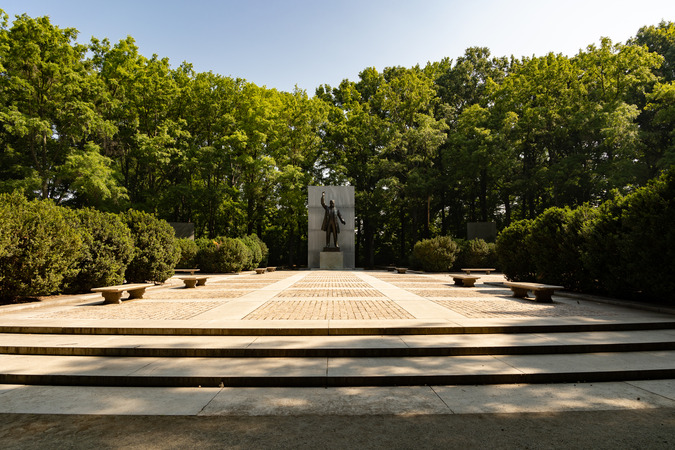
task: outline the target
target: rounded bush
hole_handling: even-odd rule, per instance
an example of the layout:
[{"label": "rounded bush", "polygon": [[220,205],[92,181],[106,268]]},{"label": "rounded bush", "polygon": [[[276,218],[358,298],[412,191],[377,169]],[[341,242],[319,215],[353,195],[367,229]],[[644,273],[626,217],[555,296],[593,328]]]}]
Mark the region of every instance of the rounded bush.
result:
[{"label": "rounded bush", "polygon": [[244,267],[251,264],[252,255],[250,250],[241,240],[224,237],[218,237],[214,239],[199,238],[195,241],[198,247],[197,259],[197,265],[202,272],[211,273],[237,273],[242,271]]},{"label": "rounded bush", "polygon": [[463,241],[459,243],[460,247],[460,252],[454,267],[456,269],[461,269],[462,267],[475,268],[494,268],[497,264],[496,258],[495,243],[488,243],[482,239],[474,239],[467,241]]},{"label": "rounded bush", "polygon": [[117,285],[123,283],[126,269],[134,253],[134,245],[129,228],[117,215],[98,211],[90,208],[86,208],[76,211],[83,243],[77,263],[79,271],[75,277],[67,282],[67,292],[88,292],[94,287]]},{"label": "rounded bush", "polygon": [[123,216],[130,230],[134,243],[134,254],[125,274],[127,281],[132,282],[142,282],[146,281],[163,282],[174,274],[174,268],[180,256],[180,251],[175,242],[175,232],[168,222],[161,220],[150,214],[134,210],[130,210]]},{"label": "rounded bush", "polygon": [[242,243],[248,248],[251,254],[251,258],[243,268],[245,270],[252,270],[258,267],[262,259],[262,250],[259,243],[257,239],[253,237],[255,235],[249,235],[241,238]]},{"label": "rounded bush", "polygon": [[458,245],[448,236],[441,236],[420,241],[414,245],[412,258],[414,265],[419,266],[423,271],[436,272],[448,271],[453,264],[459,251]]},{"label": "rounded bush", "polygon": [[177,268],[196,268],[196,259],[198,251],[198,246],[194,239],[180,238],[182,239],[176,239],[176,244],[180,251],[180,258],[177,264]]},{"label": "rounded bush", "polygon": [[61,291],[64,281],[74,277],[78,271],[77,263],[82,245],[82,239],[79,227],[75,226],[78,222],[73,211],[56,205],[50,200],[37,200],[29,201],[19,194],[2,194],[0,198],[0,232],[0,299],[4,302],[12,302],[19,298],[53,294]]},{"label": "rounded bush", "polygon": [[496,244],[496,250],[499,267],[506,277],[508,279],[512,281],[536,281],[536,269],[530,252],[526,245],[526,241],[530,233],[531,225],[531,221],[527,220],[522,220],[513,223],[501,231],[497,237]]},{"label": "rounded bush", "polygon": [[530,253],[535,266],[538,280],[544,283],[564,285],[567,289],[577,290],[590,284],[588,274],[583,265],[583,255],[586,244],[585,227],[594,215],[596,210],[588,207],[581,207],[574,210],[567,208],[549,208],[532,222],[529,235],[526,239],[526,246]]}]

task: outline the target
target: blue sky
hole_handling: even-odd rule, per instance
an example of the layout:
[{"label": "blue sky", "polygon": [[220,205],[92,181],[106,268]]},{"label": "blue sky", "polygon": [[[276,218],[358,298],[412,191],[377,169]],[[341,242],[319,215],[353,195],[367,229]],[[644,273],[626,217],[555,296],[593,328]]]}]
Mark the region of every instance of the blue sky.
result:
[{"label": "blue sky", "polygon": [[30,17],[49,16],[55,25],[79,29],[79,42],[88,42],[91,36],[118,41],[128,35],[134,37],[142,54],[149,57],[154,53],[169,58],[174,68],[184,61],[190,62],[198,72],[212,71],[222,75],[243,78],[258,85],[290,92],[295,85],[312,95],[319,84],[337,85],[345,78],[356,80],[360,71],[367,67],[412,66],[448,57],[454,60],[469,46],[487,46],[495,56],[539,56],[551,52],[572,55],[606,35],[615,42],[624,42],[635,34],[641,26],[658,24],[661,20],[675,21],[675,1],[649,0],[584,0],[516,0],[506,1],[484,0],[285,0],[196,0],[188,1],[166,0],[3,0],[0,6],[13,19],[15,14],[27,13]]}]

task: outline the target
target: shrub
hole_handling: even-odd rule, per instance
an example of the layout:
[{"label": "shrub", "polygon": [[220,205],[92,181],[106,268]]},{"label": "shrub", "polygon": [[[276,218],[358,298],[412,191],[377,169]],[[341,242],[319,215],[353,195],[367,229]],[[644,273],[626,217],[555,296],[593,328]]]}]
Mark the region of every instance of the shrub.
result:
[{"label": "shrub", "polygon": [[75,276],[78,271],[77,262],[82,244],[82,239],[78,227],[72,225],[78,222],[73,212],[65,208],[59,207],[49,200],[37,200],[29,201],[19,194],[0,195],[0,229],[3,236],[0,240],[0,297],[4,302],[17,300],[17,298],[51,294],[60,292],[64,280]]},{"label": "shrub", "polygon": [[530,233],[531,225],[531,221],[526,220],[522,220],[513,223],[498,234],[496,241],[496,250],[499,267],[505,275],[507,279],[519,281],[536,281],[536,269],[532,260],[532,256],[525,243]]},{"label": "shrub", "polygon": [[495,243],[488,243],[481,239],[475,239],[468,241],[462,241],[460,244],[460,251],[457,262],[455,264],[455,269],[461,269],[462,267],[475,268],[491,268],[497,266],[495,247]]},{"label": "shrub", "polygon": [[211,273],[217,273],[216,266],[216,254],[218,242],[207,238],[199,238],[195,240],[195,244],[197,247],[197,253],[195,256],[195,267],[199,268],[202,272]]},{"label": "shrub", "polygon": [[150,281],[163,282],[174,274],[173,270],[180,256],[180,251],[175,242],[175,234],[173,228],[165,221],[161,220],[150,214],[140,211],[130,210],[123,216],[130,230],[134,243],[134,253],[125,275],[127,281],[136,282]]},{"label": "shrub", "polygon": [[213,273],[239,273],[246,265],[250,265],[252,256],[251,252],[248,248],[241,240],[224,237],[218,237],[214,239],[201,238],[196,240],[198,250],[196,259],[198,266],[202,272]]},{"label": "shrub", "polygon": [[240,239],[243,244],[250,250],[251,256],[247,261],[243,268],[245,270],[252,270],[257,268],[262,259],[262,250],[257,240],[251,234],[250,236],[246,236]]},{"label": "shrub", "polygon": [[125,272],[134,252],[134,246],[130,231],[124,222],[116,215],[87,208],[76,211],[83,241],[83,246],[79,254],[77,265],[79,270],[76,276],[67,282],[67,291],[72,292],[88,292],[92,287],[123,284]]},{"label": "shrub", "polygon": [[176,267],[179,268],[194,268],[196,265],[196,259],[198,251],[198,245],[194,240],[185,238],[176,239],[176,244],[180,251],[181,255]]},{"label": "shrub", "polygon": [[536,269],[537,279],[543,283],[560,284],[569,289],[578,289],[589,286],[591,282],[583,263],[583,256],[586,243],[585,228],[597,211],[589,207],[581,207],[574,210],[567,208],[549,208],[532,222],[530,232],[525,241],[525,246],[530,253],[532,261]]},{"label": "shrub", "polygon": [[423,240],[416,243],[413,249],[412,262],[424,271],[435,272],[448,271],[452,265],[459,251],[458,245],[448,236],[442,236],[429,239]]},{"label": "shrub", "polygon": [[671,169],[645,187],[625,197],[606,202],[601,209],[601,214],[593,221],[584,260],[586,266],[602,290],[608,294],[626,297],[633,297],[637,296],[650,299],[675,301],[675,282],[671,275],[675,265],[675,174],[675,170]]}]

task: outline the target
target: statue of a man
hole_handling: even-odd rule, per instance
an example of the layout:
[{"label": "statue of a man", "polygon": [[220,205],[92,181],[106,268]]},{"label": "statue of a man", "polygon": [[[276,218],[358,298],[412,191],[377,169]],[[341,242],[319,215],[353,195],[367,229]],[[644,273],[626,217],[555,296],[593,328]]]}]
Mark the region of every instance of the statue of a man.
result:
[{"label": "statue of a man", "polygon": [[333,239],[335,248],[339,248],[338,241],[338,235],[340,231],[338,220],[344,225],[346,224],[341,215],[339,210],[335,208],[334,200],[331,199],[328,207],[325,203],[325,191],[322,192],[321,203],[325,211],[324,219],[322,225],[321,230],[326,232],[326,247],[329,247],[330,243],[330,235],[333,234]]}]

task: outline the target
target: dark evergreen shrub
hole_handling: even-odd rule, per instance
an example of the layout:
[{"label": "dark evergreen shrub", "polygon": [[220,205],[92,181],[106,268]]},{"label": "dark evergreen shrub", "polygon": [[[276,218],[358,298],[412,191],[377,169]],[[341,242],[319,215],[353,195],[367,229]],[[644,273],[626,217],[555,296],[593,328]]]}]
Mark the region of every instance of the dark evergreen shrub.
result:
[{"label": "dark evergreen shrub", "polygon": [[165,221],[161,220],[150,214],[134,210],[130,210],[123,216],[130,230],[134,243],[134,255],[128,266],[125,277],[128,282],[142,282],[146,281],[163,282],[174,274],[174,268],[180,256],[180,251],[175,242],[175,234],[173,228]]},{"label": "dark evergreen shrub", "polygon": [[211,273],[237,273],[242,271],[244,267],[251,264],[252,255],[250,250],[240,239],[236,239],[224,237],[218,237],[214,239],[207,239],[203,238],[195,240],[199,250],[196,258],[198,266],[202,272]]},{"label": "dark evergreen shrub", "polygon": [[531,223],[530,232],[525,241],[525,246],[530,252],[532,261],[536,269],[537,280],[544,283],[564,285],[567,289],[579,290],[591,286],[593,282],[584,266],[584,256],[587,243],[587,228],[598,210],[588,207],[581,207],[574,210],[567,208],[549,208]]},{"label": "dark evergreen shrub", "polygon": [[628,289],[646,299],[675,301],[675,280],[673,276],[675,265],[675,167],[644,187],[627,196],[620,202],[621,212],[621,227],[619,235],[621,246],[618,261],[625,269],[625,280]]},{"label": "dark evergreen shrub", "polygon": [[75,214],[70,210],[57,206],[51,201],[35,200],[29,201],[19,194],[1,194],[0,200],[0,299],[4,302],[10,302],[19,298],[53,294],[61,291],[64,280],[74,277],[78,271],[77,262],[82,245],[82,239]]},{"label": "dark evergreen shrub", "polygon": [[462,267],[475,268],[493,268],[497,265],[496,260],[495,243],[488,243],[482,239],[473,239],[475,240],[465,241],[464,245],[461,247],[460,256],[462,260]]},{"label": "dark evergreen shrub", "polygon": [[448,236],[440,236],[433,238],[420,241],[416,243],[413,249],[412,260],[413,264],[425,271],[434,272],[441,272],[450,270],[459,251],[458,245]]},{"label": "dark evergreen shrub", "polygon": [[67,283],[67,292],[88,292],[94,287],[117,285],[124,282],[125,272],[134,252],[134,245],[129,228],[117,215],[86,208],[76,211],[83,243],[77,263],[79,270],[78,274]]},{"label": "dark evergreen shrub", "polygon": [[195,268],[197,263],[196,264],[196,259],[198,251],[198,246],[194,239],[180,238],[182,239],[176,239],[176,243],[179,249],[180,249],[181,255],[176,267],[179,268]]},{"label": "dark evergreen shrub", "polygon": [[215,240],[206,238],[199,238],[194,241],[197,247],[197,252],[195,256],[195,266],[200,269],[201,272],[206,273],[217,273],[217,259],[216,254],[219,243]]},{"label": "dark evergreen shrub", "polygon": [[503,272],[507,279],[514,281],[536,281],[536,268],[533,261],[531,253],[526,245],[526,241],[530,233],[531,221],[526,220],[522,220],[513,223],[498,234],[496,241],[496,249],[499,268]]},{"label": "dark evergreen shrub", "polygon": [[248,247],[252,254],[252,258],[251,263],[243,270],[252,270],[259,267],[266,267],[269,254],[268,246],[255,234],[251,234],[241,239],[244,244]]}]

